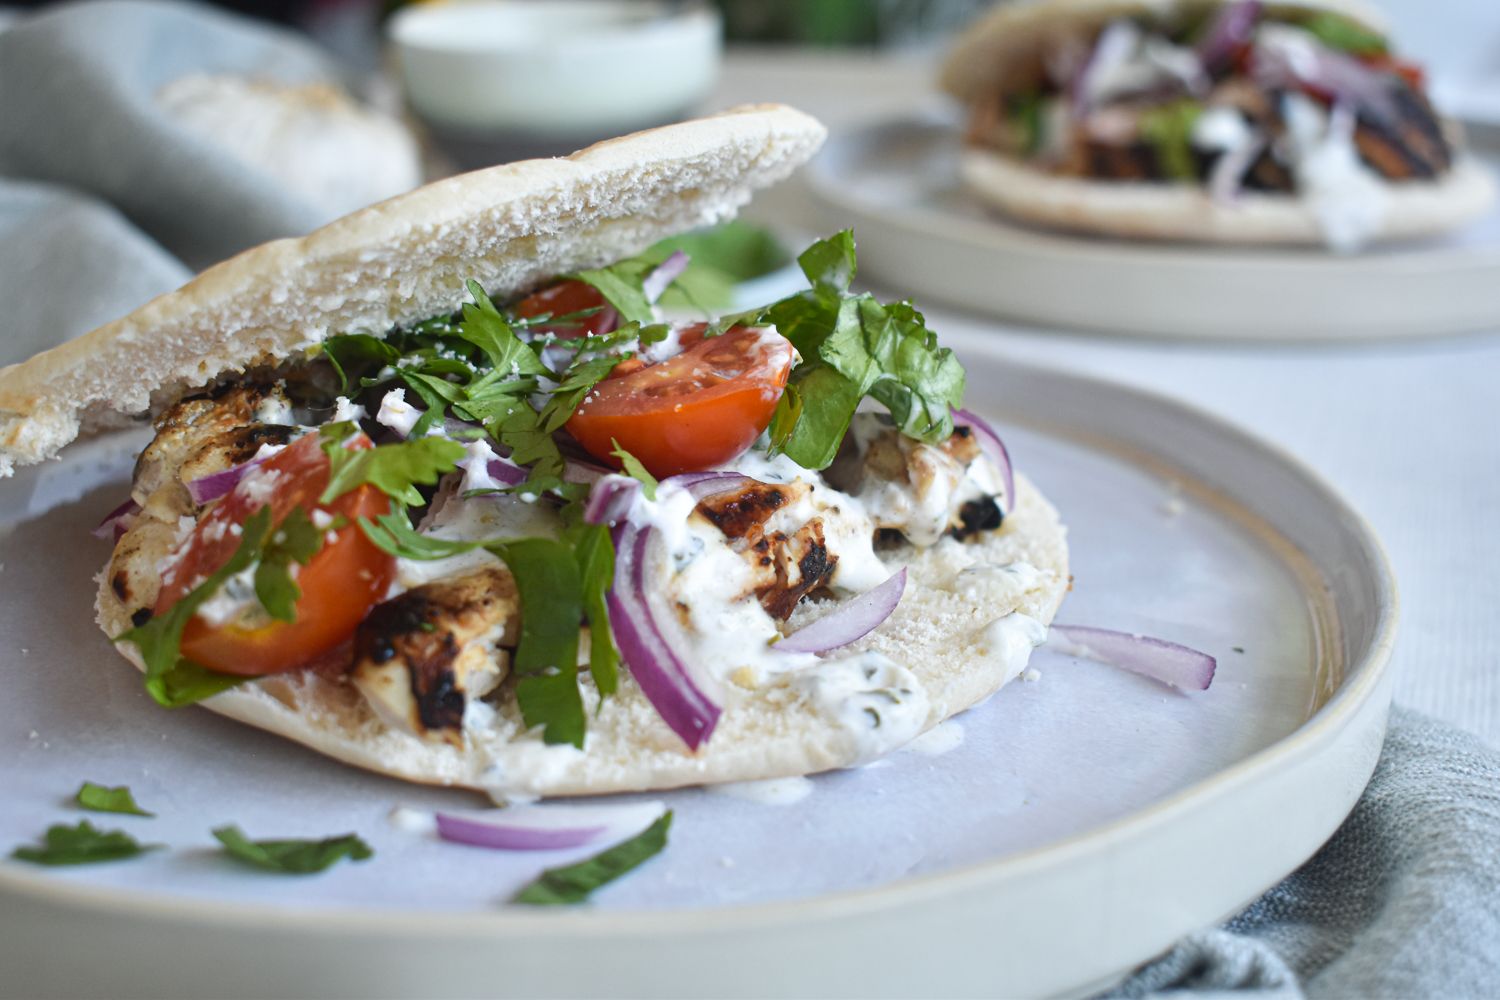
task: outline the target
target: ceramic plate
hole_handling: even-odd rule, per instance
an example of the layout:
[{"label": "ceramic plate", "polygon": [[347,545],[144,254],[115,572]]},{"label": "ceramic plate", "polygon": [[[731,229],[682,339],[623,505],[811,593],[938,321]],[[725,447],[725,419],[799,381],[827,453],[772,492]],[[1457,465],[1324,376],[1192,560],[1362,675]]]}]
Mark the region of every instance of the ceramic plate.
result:
[{"label": "ceramic plate", "polygon": [[[866,275],[928,297],[1012,320],[1109,333],[1214,340],[1338,340],[1436,335],[1500,326],[1500,207],[1462,232],[1444,238],[1374,249],[1358,255],[1339,256],[1316,249],[1253,249],[1148,243],[1047,232],[1004,219],[962,191],[957,172],[960,125],[937,115],[885,122],[835,136],[801,176],[825,214],[824,227],[854,227],[860,238],[860,267]],[[1493,168],[1497,155],[1493,145],[1479,151]]]},{"label": "ceramic plate", "polygon": [[[584,907],[562,912],[508,908],[503,902],[538,871],[579,854],[504,854],[437,842],[390,822],[392,806],[478,805],[470,794],[418,787],[359,772],[202,710],[158,710],[92,624],[93,577],[108,553],[87,532],[124,492],[131,449],[117,439],[83,444],[62,461],[0,484],[0,507],[13,522],[1,543],[0,846],[30,841],[49,824],[82,818],[67,800],[82,780],[129,784],[158,818],[89,817],[171,848],[136,860],[57,871],[0,861],[0,992],[252,996],[1057,994],[1101,983],[1244,904],[1313,853],[1349,811],[1373,768],[1384,729],[1395,602],[1389,570],[1366,525],[1311,472],[1241,432],[1173,402],[1107,383],[1001,363],[976,343],[967,346],[971,406],[996,418],[1017,462],[1065,513],[1077,579],[1060,620],[1148,632],[1200,647],[1219,657],[1219,675],[1208,693],[1184,696],[1132,675],[1042,649],[1033,660],[1041,678],[1013,684],[924,744],[869,767],[815,777],[806,796],[779,803],[693,789],[664,796],[677,814],[667,851]],[[217,855],[209,829],[233,821],[257,838],[360,832],[377,850],[372,860],[301,878],[244,871]]]}]

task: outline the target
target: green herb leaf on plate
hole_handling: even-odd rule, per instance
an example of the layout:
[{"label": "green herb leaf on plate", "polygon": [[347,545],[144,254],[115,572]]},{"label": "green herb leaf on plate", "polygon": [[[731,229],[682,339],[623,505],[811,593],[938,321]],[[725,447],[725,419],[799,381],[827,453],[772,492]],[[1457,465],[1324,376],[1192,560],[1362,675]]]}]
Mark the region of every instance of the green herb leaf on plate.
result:
[{"label": "green herb leaf on plate", "polygon": [[152,818],[154,814],[141,808],[135,801],[128,786],[107,787],[93,782],[85,781],[76,794],[76,802],[82,808],[94,811],[127,814]]},{"label": "green herb leaf on plate", "polygon": [[547,870],[537,879],[522,889],[513,899],[513,903],[529,905],[569,905],[585,902],[594,891],[629,872],[664,849],[674,813],[669,811],[639,834],[592,857],[572,865]]},{"label": "green herb leaf on plate", "polygon": [[237,826],[229,825],[213,829],[213,834],[223,846],[224,852],[243,862],[265,870],[290,874],[308,874],[323,871],[345,857],[353,861],[363,861],[373,856],[373,850],[358,836],[349,834],[319,840],[307,839],[250,840]]},{"label": "green herb leaf on plate", "polygon": [[44,844],[39,847],[24,846],[16,848],[11,855],[14,859],[51,866],[95,863],[127,859],[158,848],[162,845],[142,845],[124,831],[101,831],[85,819],[75,826],[60,824],[49,827],[45,835]]}]

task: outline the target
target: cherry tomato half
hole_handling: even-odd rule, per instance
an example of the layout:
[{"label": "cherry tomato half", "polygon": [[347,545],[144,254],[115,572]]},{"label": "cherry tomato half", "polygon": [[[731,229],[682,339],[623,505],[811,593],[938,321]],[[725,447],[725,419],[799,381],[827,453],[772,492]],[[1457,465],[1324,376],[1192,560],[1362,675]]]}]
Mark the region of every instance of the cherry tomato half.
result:
[{"label": "cherry tomato half", "polygon": [[[308,664],[349,638],[370,607],[384,595],[395,572],[395,560],[372,544],[355,522],[358,517],[375,517],[389,511],[389,499],[372,485],[361,486],[322,506],[316,501],[328,482],[329,464],[316,434],[307,434],[247,474],[269,484],[262,489],[235,489],[199,519],[182,557],[166,571],[155,609],[158,614],[168,609],[203,578],[225,564],[240,542],[240,525],[260,507],[271,507],[273,523],[280,524],[295,507],[342,517],[348,524],[336,530],[307,564],[297,569],[295,580],[302,594],[295,604],[295,621],[228,622],[217,626],[195,615],[184,629],[181,650],[187,659],[218,672],[254,676],[289,670]],[[352,447],[371,448],[369,438],[359,434]]]},{"label": "cherry tomato half", "polygon": [[618,315],[596,288],[582,281],[564,280],[542,289],[523,299],[514,306],[514,313],[526,319],[544,315],[560,317],[592,309],[597,311],[563,324],[543,324],[531,328],[540,333],[551,333],[561,338],[575,338],[587,335],[610,332],[618,326]]},{"label": "cherry tomato half", "polygon": [[567,423],[567,429],[592,456],[617,467],[619,463],[611,454],[615,442],[642,462],[653,475],[661,477],[718,466],[742,453],[765,429],[786,384],[795,353],[791,343],[771,330],[736,327],[717,337],[704,337],[704,323],[681,331],[682,352],[660,363],[642,366],[627,361],[596,386]]}]

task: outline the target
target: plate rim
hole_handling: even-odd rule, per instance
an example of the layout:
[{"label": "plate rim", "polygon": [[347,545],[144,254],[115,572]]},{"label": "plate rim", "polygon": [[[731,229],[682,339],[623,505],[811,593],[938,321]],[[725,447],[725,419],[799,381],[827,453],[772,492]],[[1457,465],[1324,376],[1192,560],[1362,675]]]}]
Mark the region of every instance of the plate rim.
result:
[{"label": "plate rim", "polygon": [[1230,794],[1259,776],[1295,766],[1339,734],[1375,697],[1388,677],[1401,605],[1394,572],[1379,534],[1327,479],[1287,449],[1195,404],[1129,382],[1010,359],[975,336],[963,336],[961,349],[966,357],[982,353],[1017,374],[1076,381],[1083,388],[1122,393],[1201,425],[1277,462],[1308,485],[1348,527],[1371,567],[1375,613],[1368,649],[1347,663],[1338,687],[1313,715],[1290,733],[1204,779],[1131,813],[1049,843],[1000,857],[885,883],[810,896],[743,904],[657,909],[587,909],[547,912],[504,906],[479,910],[415,910],[398,907],[303,906],[164,895],[142,897],[131,890],[72,883],[7,859],[0,863],[0,898],[17,898],[139,920],[187,922],[215,930],[258,930],[274,919],[281,928],[334,939],[348,933],[399,932],[403,938],[483,938],[514,931],[534,935],[543,928],[568,936],[588,934],[627,939],[677,932],[679,943],[695,936],[749,930],[782,924],[813,924],[853,914],[892,909],[967,890],[979,891],[1095,851],[1105,852]]}]

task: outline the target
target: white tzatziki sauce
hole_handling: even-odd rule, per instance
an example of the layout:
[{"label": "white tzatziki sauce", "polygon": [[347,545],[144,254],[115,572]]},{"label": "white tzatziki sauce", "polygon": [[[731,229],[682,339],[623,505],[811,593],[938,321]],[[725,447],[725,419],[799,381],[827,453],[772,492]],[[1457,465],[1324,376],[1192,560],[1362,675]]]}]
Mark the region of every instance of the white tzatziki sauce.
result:
[{"label": "white tzatziki sauce", "polygon": [[799,672],[794,679],[821,715],[839,725],[851,743],[853,764],[869,762],[908,742],[920,732],[928,717],[929,699],[921,684],[910,670],[879,653],[871,651],[846,657],[824,660],[816,668]]},{"label": "white tzatziki sauce", "polygon": [[1001,667],[1005,684],[1019,676],[1027,666],[1033,650],[1047,640],[1048,628],[1038,620],[1020,612],[1014,612],[994,620],[980,630],[981,653]]},{"label": "white tzatziki sauce", "polygon": [[716,784],[706,787],[711,793],[750,801],[765,805],[789,805],[807,798],[813,790],[813,782],[805,776],[792,777]]},{"label": "white tzatziki sauce", "polygon": [[911,740],[903,749],[929,757],[942,755],[952,751],[964,742],[965,734],[963,727],[957,720],[950,719]]},{"label": "white tzatziki sauce", "polygon": [[1282,147],[1296,180],[1299,191],[1313,213],[1329,247],[1342,253],[1357,250],[1381,229],[1390,204],[1386,183],[1360,160],[1353,140],[1354,117],[1347,109],[1336,108],[1331,116],[1305,95],[1290,92],[1283,97],[1283,112],[1287,127]]}]

